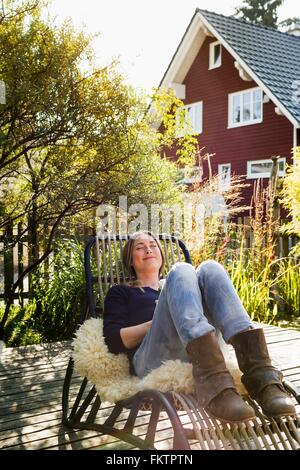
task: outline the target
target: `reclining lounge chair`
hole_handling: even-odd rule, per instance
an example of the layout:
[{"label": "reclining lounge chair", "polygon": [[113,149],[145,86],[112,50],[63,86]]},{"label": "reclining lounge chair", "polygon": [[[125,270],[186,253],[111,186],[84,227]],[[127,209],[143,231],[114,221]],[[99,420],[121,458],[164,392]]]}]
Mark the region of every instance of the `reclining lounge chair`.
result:
[{"label": "reclining lounge chair", "polygon": [[[159,449],[158,436],[164,436],[163,427],[166,423],[169,429],[168,440],[171,449],[181,450],[198,449],[228,449],[232,450],[271,449],[300,449],[300,417],[287,417],[276,420],[270,419],[263,415],[257,403],[248,396],[243,396],[256,411],[256,419],[240,425],[223,424],[208,415],[197,403],[193,394],[172,391],[164,392],[155,389],[141,390],[129,397],[117,401],[109,408],[103,403],[94,383],[90,383],[86,376],[79,379],[74,368],[74,358],[70,357],[63,388],[62,407],[63,411],[62,422],[67,428],[93,430],[103,434],[113,436],[131,447],[141,449]],[[105,235],[98,237],[93,237],[87,244],[85,251],[85,267],[87,308],[80,323],[84,322],[89,318],[100,318],[106,293],[111,285],[122,283],[127,279],[122,261],[121,253],[128,236],[116,236]],[[173,236],[159,235],[163,247],[168,271],[176,261],[185,261],[191,264],[191,257],[184,243]],[[294,385],[285,380],[284,384],[288,392],[293,396],[299,412],[300,396],[299,392]]]}]

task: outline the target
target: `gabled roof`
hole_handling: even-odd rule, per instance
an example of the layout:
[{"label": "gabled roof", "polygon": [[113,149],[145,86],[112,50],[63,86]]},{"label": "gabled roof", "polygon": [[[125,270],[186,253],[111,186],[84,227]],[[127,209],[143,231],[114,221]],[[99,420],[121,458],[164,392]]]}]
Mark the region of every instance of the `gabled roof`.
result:
[{"label": "gabled roof", "polygon": [[[183,37],[161,82],[160,86],[167,86],[170,82],[183,80],[183,75],[179,73],[180,64],[185,65],[185,74],[188,70],[187,67],[191,65],[191,58],[195,59],[195,45],[201,46],[204,40],[203,31],[209,32],[216,37],[247,73],[265,92],[282,112],[296,127],[300,127],[300,102],[295,95],[295,83],[298,79],[300,86],[300,37],[278,31],[273,28],[252,24],[247,21],[225,16],[204,10],[197,9]],[[185,56],[189,53],[189,44],[193,51],[188,62]],[[199,34],[203,36],[199,40]],[[198,40],[195,39],[198,34]]]}]

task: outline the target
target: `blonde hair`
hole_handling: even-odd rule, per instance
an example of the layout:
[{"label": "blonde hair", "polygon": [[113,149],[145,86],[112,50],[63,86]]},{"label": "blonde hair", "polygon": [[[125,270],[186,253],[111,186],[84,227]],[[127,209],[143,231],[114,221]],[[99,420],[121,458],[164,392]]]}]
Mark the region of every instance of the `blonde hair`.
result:
[{"label": "blonde hair", "polygon": [[155,241],[160,251],[162,262],[161,266],[159,270],[159,278],[164,270],[165,259],[164,255],[163,250],[159,241],[152,232],[148,231],[141,230],[133,233],[127,241],[123,249],[122,256],[122,260],[125,267],[129,275],[135,278],[134,279],[126,282],[126,285],[133,287],[138,287],[142,289],[142,282],[136,278],[136,273],[132,265],[132,257],[133,253],[134,241],[135,240],[146,234],[152,237]]}]

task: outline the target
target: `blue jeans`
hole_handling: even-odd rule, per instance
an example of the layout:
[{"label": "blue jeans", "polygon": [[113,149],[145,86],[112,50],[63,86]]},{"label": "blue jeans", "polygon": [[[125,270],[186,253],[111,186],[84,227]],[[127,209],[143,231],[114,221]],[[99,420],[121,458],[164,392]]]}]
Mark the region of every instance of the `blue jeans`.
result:
[{"label": "blue jeans", "polygon": [[201,263],[196,270],[191,264],[183,262],[176,262],[166,276],[166,281],[161,291],[154,313],[151,327],[133,357],[133,363],[136,374],[140,377],[144,376],[167,360],[179,360],[191,362],[186,350],[187,342],[213,331],[220,331],[226,342],[237,333],[254,327],[237,294],[227,272],[221,264],[212,260],[208,260]]}]

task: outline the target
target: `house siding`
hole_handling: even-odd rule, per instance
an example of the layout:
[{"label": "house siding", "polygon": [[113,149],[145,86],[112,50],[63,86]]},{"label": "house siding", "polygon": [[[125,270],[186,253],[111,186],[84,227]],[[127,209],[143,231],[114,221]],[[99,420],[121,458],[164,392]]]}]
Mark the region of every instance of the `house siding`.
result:
[{"label": "house siding", "polygon": [[[238,71],[235,67],[233,58],[222,46],[222,65],[218,68],[209,70],[209,44],[216,38],[206,38],[183,82],[186,86],[186,95],[185,104],[203,101],[203,132],[199,137],[199,148],[205,147],[204,152],[216,154],[211,158],[211,163],[213,174],[217,174],[219,163],[231,163],[231,174],[246,175],[247,171],[247,161],[265,159],[277,155],[287,158],[287,164],[292,162],[291,152],[293,141],[293,127],[286,117],[276,115],[275,106],[271,101],[263,105],[263,122],[234,128],[228,128],[228,94],[252,88],[258,85],[253,81],[245,81],[240,78]],[[243,204],[250,205],[254,180],[245,180],[251,186],[243,190]],[[208,168],[206,163],[204,169],[204,178],[208,178]],[[174,152],[170,152],[170,157],[174,158]],[[268,180],[264,179],[264,186]],[[298,132],[298,143],[300,143]]]}]

